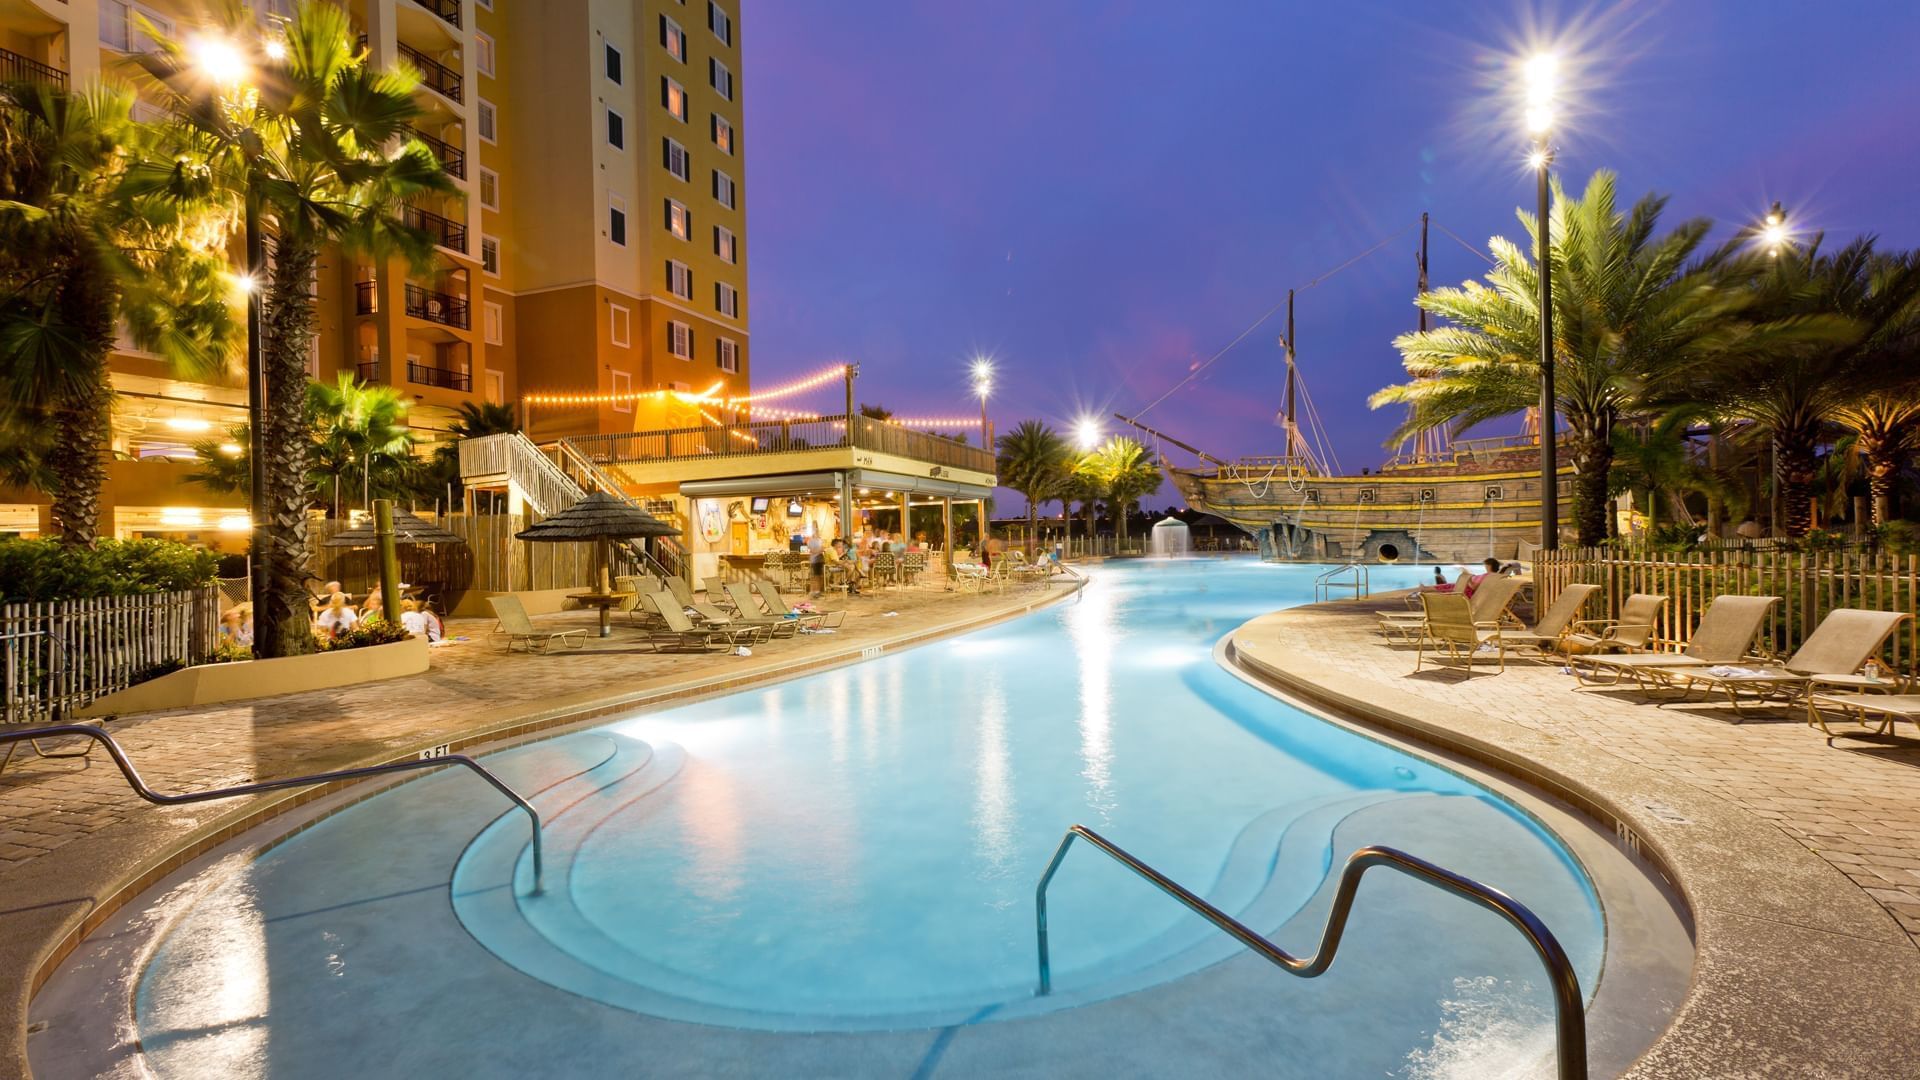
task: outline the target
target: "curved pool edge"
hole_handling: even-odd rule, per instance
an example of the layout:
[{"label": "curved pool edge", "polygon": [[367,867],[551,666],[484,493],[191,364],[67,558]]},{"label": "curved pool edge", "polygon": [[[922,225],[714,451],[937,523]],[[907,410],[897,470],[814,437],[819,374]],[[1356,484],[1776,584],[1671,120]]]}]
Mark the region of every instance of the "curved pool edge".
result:
[{"label": "curved pool edge", "polygon": [[[326,818],[414,777],[325,786],[207,806],[210,812],[157,845],[151,836],[119,837],[109,830],[7,872],[8,900],[0,914],[0,983],[17,989],[0,995],[0,1074],[32,1078],[27,1042],[34,998],[88,937],[174,872],[243,835],[301,808],[319,809],[257,847],[256,856]],[[850,646],[790,656],[742,674],[648,680],[641,688],[615,693],[584,690],[540,709],[510,708],[475,714],[474,722],[452,735],[380,750],[330,765],[341,770],[413,759],[431,748],[463,753],[481,747],[492,750],[558,736],[608,717],[765,686],[986,628],[1075,598],[1092,579],[1082,579],[1039,593],[1007,595],[1004,605],[918,630]],[[323,809],[308,805],[328,799]]]},{"label": "curved pool edge", "polygon": [[[1894,920],[1845,876],[1773,824],[1693,784],[1628,761],[1592,743],[1561,738],[1417,696],[1391,684],[1356,676],[1344,687],[1328,657],[1286,644],[1294,620],[1326,610],[1369,604],[1365,600],[1287,609],[1254,618],[1224,636],[1214,656],[1221,665],[1269,693],[1315,705],[1324,718],[1449,753],[1568,804],[1609,832],[1671,884],[1695,934],[1692,979],[1663,1034],[1621,1075],[1639,1080],[1680,1076],[1744,1076],[1794,1072],[1817,1060],[1833,1075],[1886,1076],[1916,1053],[1920,1009],[1902,988],[1920,984],[1920,953]],[[1855,935],[1817,929],[1784,918],[1753,889],[1756,872],[1764,874],[1801,902],[1843,912],[1865,932]]]}]

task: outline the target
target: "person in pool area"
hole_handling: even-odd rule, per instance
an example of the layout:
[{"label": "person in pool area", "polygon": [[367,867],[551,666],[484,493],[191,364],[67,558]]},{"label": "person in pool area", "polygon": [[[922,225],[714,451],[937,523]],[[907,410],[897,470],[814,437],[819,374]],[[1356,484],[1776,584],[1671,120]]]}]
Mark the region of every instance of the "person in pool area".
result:
[{"label": "person in pool area", "polygon": [[335,592],[330,595],[326,607],[321,611],[316,620],[316,632],[320,637],[335,638],[355,628],[359,621],[359,617],[353,609],[347,605],[345,594]]},{"label": "person in pool area", "polygon": [[810,586],[810,596],[816,600],[823,595],[824,589],[825,560],[823,539],[818,532],[810,533],[807,539],[807,549],[809,556]]},{"label": "person in pool area", "polygon": [[[1485,579],[1503,571],[1503,566],[1498,559],[1490,557],[1482,561],[1479,574],[1469,567],[1461,567],[1461,574],[1452,582],[1442,581],[1432,585],[1421,586],[1420,592],[1451,592],[1458,591],[1470,598]],[[1436,567],[1436,577],[1440,576]]]},{"label": "person in pool area", "polygon": [[834,557],[844,569],[848,580],[848,595],[852,596],[861,595],[858,586],[862,576],[861,561],[845,538],[837,538],[833,541]]}]

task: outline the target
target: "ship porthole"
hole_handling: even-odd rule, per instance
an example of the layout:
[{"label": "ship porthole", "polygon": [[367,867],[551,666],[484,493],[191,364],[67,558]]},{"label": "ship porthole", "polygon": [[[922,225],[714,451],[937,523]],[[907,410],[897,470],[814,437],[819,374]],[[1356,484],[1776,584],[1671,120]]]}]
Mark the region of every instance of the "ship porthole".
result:
[{"label": "ship porthole", "polygon": [[1391,543],[1383,543],[1377,549],[1376,553],[1380,562],[1387,563],[1397,562],[1400,557],[1400,553],[1396,545]]}]

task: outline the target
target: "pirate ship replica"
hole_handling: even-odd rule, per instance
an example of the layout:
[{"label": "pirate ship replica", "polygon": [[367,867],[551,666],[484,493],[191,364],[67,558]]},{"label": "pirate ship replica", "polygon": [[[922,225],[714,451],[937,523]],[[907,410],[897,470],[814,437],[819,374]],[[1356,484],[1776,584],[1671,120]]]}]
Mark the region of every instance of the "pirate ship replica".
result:
[{"label": "pirate ship replica", "polygon": [[[1307,395],[1296,364],[1293,293],[1287,299],[1287,329],[1280,342],[1286,358],[1286,392],[1280,419],[1286,440],[1283,454],[1223,460],[1128,416],[1115,417],[1198,459],[1196,466],[1178,467],[1161,452],[1162,463],[1190,507],[1230,521],[1255,537],[1263,558],[1274,561],[1476,562],[1489,556],[1506,560],[1529,557],[1542,537],[1542,475],[1537,421],[1530,416],[1525,430],[1516,436],[1452,440],[1438,430],[1415,437],[1379,469],[1335,476],[1325,465],[1324,431]],[[1422,214],[1419,256],[1419,291],[1426,291],[1427,216]],[[1560,517],[1565,522],[1571,469],[1563,464],[1558,472]],[[1303,435],[1298,408],[1304,399],[1314,441]],[[1428,328],[1424,308],[1419,315],[1419,329]]]}]

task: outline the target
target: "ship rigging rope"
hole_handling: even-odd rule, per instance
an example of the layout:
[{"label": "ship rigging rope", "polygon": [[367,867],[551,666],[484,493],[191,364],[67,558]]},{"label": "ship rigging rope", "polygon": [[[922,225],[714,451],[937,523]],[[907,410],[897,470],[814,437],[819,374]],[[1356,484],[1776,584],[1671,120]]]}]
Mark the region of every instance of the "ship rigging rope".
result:
[{"label": "ship rigging rope", "polygon": [[1430,222],[1446,235],[1464,248],[1490,265],[1497,265],[1496,261],[1485,253],[1472,245],[1449,229],[1441,222],[1435,220]]},{"label": "ship rigging rope", "polygon": [[[1239,344],[1281,310],[1287,302],[1283,296],[1279,301],[1237,335],[1234,339],[1188,373],[1187,376],[1135,414],[1136,418],[1143,417],[1152,409],[1192,381],[1223,356]],[[1417,219],[1365,250],[1315,277],[1293,291],[1303,292],[1311,289],[1380,250],[1419,226]]]}]

